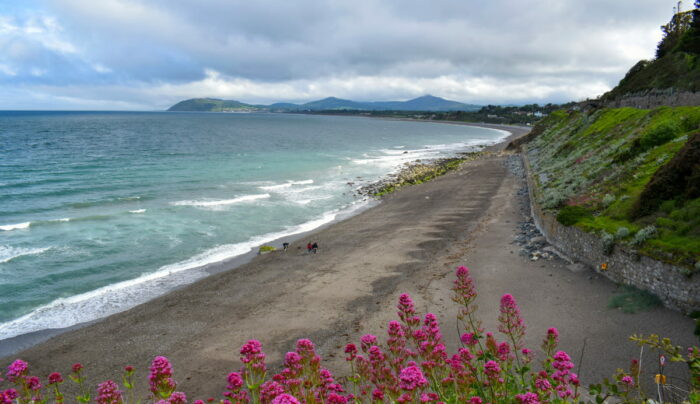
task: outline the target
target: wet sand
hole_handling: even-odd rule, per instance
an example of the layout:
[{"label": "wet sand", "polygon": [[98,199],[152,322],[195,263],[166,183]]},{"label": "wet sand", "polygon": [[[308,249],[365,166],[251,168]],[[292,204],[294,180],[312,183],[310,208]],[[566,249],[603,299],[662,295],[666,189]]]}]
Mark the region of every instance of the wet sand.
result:
[{"label": "wet sand", "polygon": [[[495,331],[500,295],[512,292],[520,306],[528,327],[528,345],[535,350],[548,327],[557,326],[564,347],[578,363],[581,350],[585,343],[581,375],[585,385],[611,375],[617,367],[627,367],[630,358],[640,350],[626,340],[631,333],[661,333],[684,345],[696,344],[691,319],[662,308],[630,315],[606,307],[615,285],[590,271],[570,272],[563,260],[533,261],[518,255],[518,247],[510,243],[523,216],[517,195],[523,181],[508,170],[505,163],[507,157],[498,153],[504,144],[489,149],[494,152],[430,182],[405,188],[384,198],[382,203],[353,217],[307,235],[305,239],[292,242],[288,251],[266,254],[236,268],[216,274],[130,310],[58,336],[0,361],[3,367],[16,357],[29,361],[34,374],[44,376],[53,371],[68,372],[72,363],[81,362],[92,385],[109,378],[119,379],[124,365],[135,365],[141,393],[147,389],[147,369],[154,355],[165,355],[172,361],[179,387],[191,399],[221,396],[228,372],[239,369],[238,350],[248,338],[260,340],[274,370],[299,337],[313,339],[326,365],[339,376],[348,372],[341,348],[366,333],[383,335],[387,322],[395,318],[395,305],[400,293],[411,293],[422,313],[429,311],[439,315],[450,351],[455,349],[459,340],[454,318],[457,309],[449,298],[454,269],[461,264],[471,268],[479,291],[479,311],[488,329]],[[307,254],[305,246],[309,240],[319,242],[319,254]],[[516,136],[526,130],[514,129]]]}]

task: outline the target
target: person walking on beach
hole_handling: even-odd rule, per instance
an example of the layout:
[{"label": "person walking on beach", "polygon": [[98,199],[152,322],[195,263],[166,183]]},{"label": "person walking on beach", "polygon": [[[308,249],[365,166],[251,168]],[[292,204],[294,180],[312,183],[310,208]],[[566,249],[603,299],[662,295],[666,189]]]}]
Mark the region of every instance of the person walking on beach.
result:
[{"label": "person walking on beach", "polygon": [[312,246],[312,250],[314,254],[316,254],[318,249],[318,245],[315,241]]},{"label": "person walking on beach", "polygon": [[283,250],[286,251],[288,250],[289,244],[288,242],[284,242],[283,245]]},{"label": "person walking on beach", "polygon": [[307,242],[307,253],[311,253],[312,249],[312,245],[310,241],[308,244]]}]

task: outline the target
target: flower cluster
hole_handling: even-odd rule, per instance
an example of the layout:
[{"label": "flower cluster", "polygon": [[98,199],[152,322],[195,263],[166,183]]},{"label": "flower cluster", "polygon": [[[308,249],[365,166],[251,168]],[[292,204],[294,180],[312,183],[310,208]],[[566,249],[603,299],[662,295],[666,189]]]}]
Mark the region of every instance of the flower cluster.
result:
[{"label": "flower cluster", "polygon": [[[534,370],[532,352],[524,346],[525,325],[514,297],[508,293],[501,297],[498,331],[503,335],[502,341],[492,333],[484,331],[475,315],[476,289],[467,267],[459,267],[456,272],[453,300],[461,305],[459,315],[462,347],[452,354],[448,354],[437,317],[429,312],[421,319],[410,296],[402,293],[397,304],[399,321],[389,321],[385,344],[379,336],[368,334],[361,337],[358,345],[350,343],[345,346],[346,359],[352,369],[345,387],[337,382],[331,372],[324,367],[313,343],[307,339],[298,339],[295,350],[285,355],[283,369],[268,379],[266,357],[258,340],[249,340],[240,349],[241,370],[228,373],[221,404],[314,404],[381,403],[462,403],[475,404],[498,403],[532,404],[549,403],[573,403],[579,401],[579,380],[570,357],[566,352],[558,350],[559,334],[556,328],[549,328],[542,343],[543,359],[538,370]],[[65,381],[60,373],[50,373],[45,387],[37,376],[30,375],[28,363],[18,359],[7,368],[6,380],[14,386],[0,391],[0,404],[46,403],[53,394],[53,401],[60,404],[65,401],[58,387]],[[591,386],[590,391],[600,403],[613,395],[626,402],[647,402],[639,383],[640,373],[639,361],[633,361],[628,372],[619,370],[613,381]],[[157,404],[188,404],[186,393],[177,392],[171,364],[167,358],[158,355],[149,367],[150,402]],[[691,397],[700,397],[700,350],[696,347],[684,352],[666,339],[652,336],[647,339],[636,337],[638,341],[667,353],[672,361],[685,362],[691,370]],[[135,369],[127,365],[124,369],[122,391],[116,382],[109,380],[99,384],[94,399],[99,404],[118,404],[135,403],[132,378]],[[88,403],[93,400],[86,386],[82,365],[76,362],[69,377],[78,387],[77,402]],[[194,400],[191,404],[204,404],[205,400]],[[205,401],[212,404],[216,399],[210,398]]]}]

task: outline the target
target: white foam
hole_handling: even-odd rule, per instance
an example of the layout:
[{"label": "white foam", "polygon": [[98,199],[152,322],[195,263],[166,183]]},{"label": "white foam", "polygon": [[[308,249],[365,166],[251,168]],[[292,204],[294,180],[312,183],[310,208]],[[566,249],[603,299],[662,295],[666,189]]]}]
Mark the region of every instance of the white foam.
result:
[{"label": "white foam", "polygon": [[0,264],[9,262],[19,257],[29,255],[33,255],[40,254],[52,248],[51,247],[39,248],[20,248],[2,245],[0,245]]},{"label": "white foam", "polygon": [[292,181],[288,181],[284,183],[280,184],[260,186],[257,188],[264,190],[273,190],[271,191],[282,189],[289,188],[293,186],[294,185],[306,185],[314,183],[314,179],[307,179],[309,180]]},{"label": "white foam", "polygon": [[207,275],[204,266],[233,258],[249,252],[255,247],[268,242],[312,230],[331,222],[340,216],[344,216],[366,206],[368,202],[364,201],[353,204],[345,209],[326,212],[319,218],[294,226],[287,227],[284,231],[256,236],[243,243],[222,245],[212,248],[186,260],[161,267],[154,273],[146,274],[131,280],[124,281],[75,296],[57,299],[46,305],[42,306],[23,316],[11,321],[0,324],[0,340],[40,330],[64,328],[105,317],[128,309],[165,293],[179,286],[191,283]]},{"label": "white foam", "polygon": [[174,202],[170,204],[177,206],[211,207],[221,206],[235,204],[244,202],[248,202],[261,199],[269,198],[271,194],[259,194],[255,195],[247,195],[236,198],[223,200],[186,200]]},{"label": "white foam", "polygon": [[146,209],[139,209],[135,210],[130,210],[129,213],[138,214],[146,212]]},{"label": "white foam", "polygon": [[7,231],[9,231],[19,229],[25,229],[30,227],[31,223],[32,222],[23,222],[23,223],[4,225],[0,226],[0,230]]}]

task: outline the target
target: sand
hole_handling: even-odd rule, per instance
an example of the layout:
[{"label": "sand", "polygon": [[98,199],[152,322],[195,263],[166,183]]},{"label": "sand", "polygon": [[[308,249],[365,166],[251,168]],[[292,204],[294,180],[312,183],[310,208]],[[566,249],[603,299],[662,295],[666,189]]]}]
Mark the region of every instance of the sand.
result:
[{"label": "sand", "polygon": [[[698,342],[692,334],[693,322],[681,314],[662,308],[630,315],[607,307],[607,302],[617,286],[590,271],[570,272],[564,260],[532,261],[518,254],[518,247],[511,242],[523,215],[517,195],[523,181],[508,171],[502,145],[490,149],[495,152],[432,181],[403,189],[384,198],[382,203],[353,217],[320,230],[292,243],[288,251],[263,255],[242,266],[210,276],[194,284],[88,326],[72,330],[0,361],[3,367],[16,357],[29,361],[35,374],[44,376],[53,371],[68,372],[72,363],[81,361],[92,384],[111,378],[119,379],[123,365],[135,365],[142,394],[147,387],[146,371],[154,355],[165,355],[172,361],[180,388],[191,398],[219,397],[225,387],[227,373],[239,369],[238,350],[248,338],[260,340],[274,370],[298,338],[310,338],[316,344],[326,366],[339,376],[348,373],[341,348],[367,332],[383,336],[388,321],[395,318],[395,305],[400,293],[411,293],[422,313],[429,311],[438,315],[450,350],[457,348],[458,338],[454,317],[457,309],[449,298],[454,269],[461,264],[471,268],[479,291],[480,314],[488,329],[495,331],[500,296],[506,292],[514,294],[528,326],[528,344],[535,350],[548,327],[555,326],[560,330],[562,345],[578,361],[585,343],[581,376],[584,383],[596,382],[619,367],[627,367],[630,358],[640,350],[626,339],[633,333],[661,333],[686,346]],[[320,246],[318,254],[306,254],[306,242],[315,240]],[[515,135],[524,133],[523,129],[512,129]]]}]

